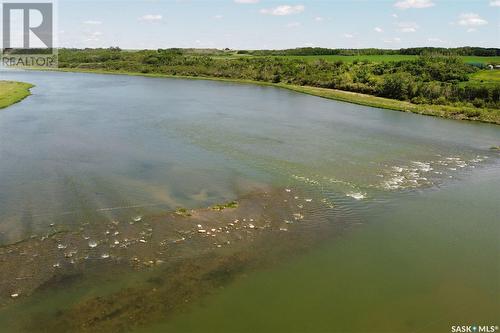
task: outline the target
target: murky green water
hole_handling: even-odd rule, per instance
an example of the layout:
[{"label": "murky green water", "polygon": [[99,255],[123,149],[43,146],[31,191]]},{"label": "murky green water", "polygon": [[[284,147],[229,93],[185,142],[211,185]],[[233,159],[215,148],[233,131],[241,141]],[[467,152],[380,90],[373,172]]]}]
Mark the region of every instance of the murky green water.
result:
[{"label": "murky green water", "polygon": [[[55,231],[77,230],[84,236],[109,233],[110,221],[129,222],[136,216],[144,216],[152,231],[146,251],[134,245],[116,255],[107,238],[98,241],[114,256],[139,256],[179,263],[177,269],[149,268],[129,270],[121,263],[116,265],[71,263],[69,258],[57,259],[64,272],[41,259],[30,260],[27,266],[45,265],[46,284],[11,300],[14,286],[3,284],[0,322],[11,331],[55,328],[86,331],[277,332],[447,332],[451,325],[472,324],[498,325],[500,284],[499,153],[488,148],[500,144],[500,128],[490,125],[458,122],[340,103],[273,88],[214,82],[61,73],[1,72],[0,78],[35,83],[32,97],[0,113],[0,242],[4,245]],[[182,250],[160,250],[152,245],[162,232],[161,221],[148,216],[160,216],[178,207],[198,208],[245,197],[249,193],[283,193],[243,200],[243,207],[235,213],[247,217],[245,230],[231,229],[223,250],[217,248],[223,242],[198,242],[192,233]],[[60,250],[31,243],[14,249],[21,254],[43,248],[48,257]],[[119,309],[95,321],[88,320],[106,301],[110,309],[120,303]],[[63,240],[83,252],[77,233]],[[134,302],[150,308],[148,315],[125,306]],[[122,235],[140,230],[119,229]],[[267,202],[260,210],[252,202]],[[1,260],[8,266],[8,249]],[[173,221],[177,232],[184,222]],[[181,280],[168,280],[177,274]],[[180,288],[168,289],[179,282]]]},{"label": "murky green water", "polygon": [[482,177],[472,176],[462,184],[429,193],[420,193],[403,199],[396,205],[378,208],[364,218],[370,224],[361,226],[347,236],[335,239],[277,268],[254,272],[174,318],[161,325],[154,325],[137,332],[406,332],[449,332],[452,325],[497,325],[500,306],[500,289],[499,196],[500,180],[497,173],[490,173]]}]

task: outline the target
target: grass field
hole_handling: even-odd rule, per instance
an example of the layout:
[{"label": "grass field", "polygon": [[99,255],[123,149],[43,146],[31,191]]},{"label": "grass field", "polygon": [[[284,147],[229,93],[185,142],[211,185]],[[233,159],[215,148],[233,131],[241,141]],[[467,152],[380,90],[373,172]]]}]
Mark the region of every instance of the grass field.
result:
[{"label": "grass field", "polygon": [[471,77],[471,82],[485,83],[494,84],[500,84],[500,70],[483,70],[473,74]]},{"label": "grass field", "polygon": [[[415,55],[370,55],[352,56],[330,55],[314,55],[312,56],[277,56],[280,57],[285,57],[291,59],[300,59],[308,61],[314,61],[318,59],[323,59],[329,61],[336,61],[340,60],[346,62],[353,62],[354,60],[363,61],[367,60],[373,62],[391,62],[405,60],[412,60],[419,57]],[[499,64],[500,64],[500,56],[492,57],[466,56],[460,57],[467,63]],[[249,57],[254,57],[251,55],[240,55],[233,53],[231,53],[226,56],[219,55],[217,56],[212,56],[215,58],[226,58]]]},{"label": "grass field", "polygon": [[30,89],[34,86],[28,83],[5,81],[0,81],[0,109],[7,107],[11,105],[20,101],[30,95]]},{"label": "grass field", "polygon": [[[354,56],[347,56],[329,55],[324,56],[286,56],[287,58],[296,59],[301,59],[313,61],[319,59],[324,59],[330,61],[334,61],[341,60],[345,62],[352,62],[356,60],[360,61],[383,62],[391,62],[405,60],[412,60],[418,58],[418,56],[410,55],[376,55]],[[486,64],[495,63],[500,63],[500,57],[485,57],[465,56],[461,57],[465,62],[472,63],[482,63]]]}]

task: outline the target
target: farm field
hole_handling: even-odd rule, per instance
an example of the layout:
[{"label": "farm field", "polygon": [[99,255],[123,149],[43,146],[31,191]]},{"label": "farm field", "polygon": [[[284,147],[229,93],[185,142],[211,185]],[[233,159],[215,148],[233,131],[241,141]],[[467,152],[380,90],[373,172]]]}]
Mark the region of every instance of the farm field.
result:
[{"label": "farm field", "polygon": [[[353,62],[356,60],[361,61],[382,62],[392,62],[406,60],[413,60],[419,57],[416,55],[369,55],[353,56],[331,55],[315,55],[313,56],[277,56],[280,57],[285,57],[291,59],[298,59],[314,61],[319,59],[323,59],[329,61],[336,61],[340,60],[346,62]],[[467,63],[500,64],[500,57],[490,57],[468,56],[462,56],[463,61]]]},{"label": "farm field", "polygon": [[500,83],[500,70],[485,70],[477,72],[471,75],[471,82],[486,83],[494,84],[495,83]]},{"label": "farm field", "polygon": [[[407,60],[414,60],[418,58],[418,55],[357,55],[350,56],[342,55],[311,55],[307,56],[297,55],[277,55],[279,56],[264,55],[238,54],[234,52],[229,52],[225,54],[210,54],[210,58],[221,59],[250,58],[267,58],[265,57],[281,58],[296,59],[308,61],[314,61],[319,59],[323,59],[329,61],[335,61],[354,62],[355,60],[360,61],[383,62],[393,62]],[[498,64],[500,64],[500,56],[485,57],[481,56],[459,56],[463,61],[467,63]]]}]

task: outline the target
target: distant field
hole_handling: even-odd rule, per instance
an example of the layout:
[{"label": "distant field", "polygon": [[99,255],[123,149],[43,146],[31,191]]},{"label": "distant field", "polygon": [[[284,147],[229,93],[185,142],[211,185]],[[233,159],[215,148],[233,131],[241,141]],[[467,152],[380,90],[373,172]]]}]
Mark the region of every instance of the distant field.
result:
[{"label": "distant field", "polygon": [[[317,59],[323,59],[331,61],[335,61],[340,60],[347,62],[352,62],[356,60],[360,61],[367,60],[374,62],[385,62],[407,60],[411,60],[416,58],[419,56],[409,55],[376,55],[354,56],[347,56],[329,55],[324,56],[285,56],[288,58],[302,59],[309,60],[313,61]],[[460,57],[466,62],[483,63],[500,63],[500,57],[485,57],[469,56]]]},{"label": "distant field", "polygon": [[500,83],[500,70],[484,70],[476,73],[471,76],[471,81],[479,82],[484,83]]},{"label": "distant field", "polygon": [[500,64],[500,56],[492,57],[487,57],[467,56],[463,56],[465,57],[461,57],[465,62],[480,63],[485,63],[489,64],[491,63],[496,64]]},{"label": "distant field", "polygon": [[[341,60],[345,62],[352,62],[355,60],[361,61],[368,60],[372,62],[386,62],[406,60],[411,60],[416,58],[419,56],[411,55],[370,55],[352,56],[330,55],[317,55],[313,56],[282,56],[291,59],[302,59],[308,61],[314,61],[318,59],[324,59],[330,61],[334,61]],[[475,63],[483,63],[487,64],[491,63],[500,64],[500,56],[492,57],[464,56],[460,57],[466,62]],[[225,56],[215,56],[215,58],[224,58],[249,57],[249,55],[242,55],[232,54]]]},{"label": "distant field", "polygon": [[394,61],[409,60],[414,59],[418,56],[408,55],[374,55],[352,56],[328,55],[323,56],[286,56],[287,58],[294,59],[300,59],[312,61],[319,59],[324,59],[330,61],[336,61],[340,60],[346,62],[352,62],[356,60],[361,61],[368,60],[374,62],[383,62]]}]

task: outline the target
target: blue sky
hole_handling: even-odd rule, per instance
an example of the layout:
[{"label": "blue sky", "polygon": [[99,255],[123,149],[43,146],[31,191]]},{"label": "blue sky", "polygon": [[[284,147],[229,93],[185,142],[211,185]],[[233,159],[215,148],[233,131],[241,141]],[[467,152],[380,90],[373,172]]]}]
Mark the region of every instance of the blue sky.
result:
[{"label": "blue sky", "polygon": [[277,49],[310,46],[337,48],[362,48],[366,47],[393,48],[420,46],[442,46],[447,47],[466,46],[500,47],[500,0],[376,0],[358,1],[336,0],[302,0],[275,1],[271,0],[219,0],[215,1],[189,0],[102,0],[96,1],[58,0],[58,15],[59,45],[66,47],[101,47],[118,46],[129,49],[181,47],[251,49]]}]

